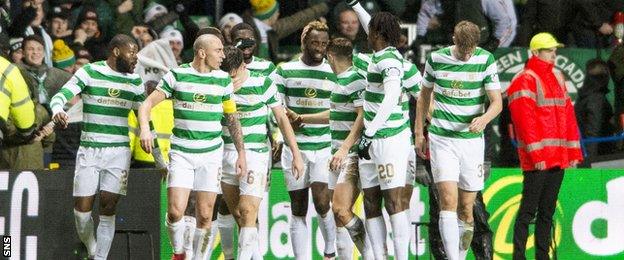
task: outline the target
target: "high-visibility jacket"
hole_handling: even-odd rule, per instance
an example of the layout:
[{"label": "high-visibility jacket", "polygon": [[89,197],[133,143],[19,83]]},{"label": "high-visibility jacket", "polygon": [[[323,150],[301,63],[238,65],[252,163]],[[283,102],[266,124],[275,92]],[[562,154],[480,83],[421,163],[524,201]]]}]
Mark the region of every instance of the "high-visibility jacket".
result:
[{"label": "high-visibility jacket", "polygon": [[567,93],[564,76],[559,72],[554,70],[554,65],[533,56],[528,60],[524,70],[515,77],[507,91],[509,106],[515,134],[518,142],[518,151],[522,169],[526,171],[535,170],[536,163],[543,163],[547,169],[559,167],[563,169],[569,167],[571,161],[582,161],[582,154],[580,146],[580,136],[573,106]]},{"label": "high-visibility jacket", "polygon": [[[31,99],[27,85],[24,80],[17,67],[1,56],[0,59],[0,126],[7,121],[10,115],[13,122],[20,134],[24,136],[28,136],[32,135],[35,129],[34,120],[35,122],[35,113],[34,104]],[[0,139],[2,139],[2,130],[0,127]]]},{"label": "high-visibility jacket", "polygon": [[[168,163],[169,159],[168,155],[170,148],[170,138],[174,124],[173,111],[173,105],[171,100],[164,100],[151,110],[151,121],[156,132],[158,145],[164,160]],[[140,130],[137,118],[131,111],[129,117],[129,130],[130,144],[133,158],[137,161],[146,162],[154,162],[154,158],[152,154],[148,154],[141,148],[140,141]]]}]

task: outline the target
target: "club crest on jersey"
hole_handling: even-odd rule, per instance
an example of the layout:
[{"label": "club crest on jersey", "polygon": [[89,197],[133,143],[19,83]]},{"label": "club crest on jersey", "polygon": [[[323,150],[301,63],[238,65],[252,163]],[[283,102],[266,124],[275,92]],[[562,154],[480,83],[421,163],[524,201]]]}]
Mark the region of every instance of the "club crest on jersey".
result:
[{"label": "club crest on jersey", "polygon": [[304,93],[306,97],[311,98],[315,98],[317,95],[317,90],[313,88],[309,87],[305,89]]},{"label": "club crest on jersey", "polygon": [[196,93],[193,96],[193,101],[200,103],[204,103],[206,100],[207,99],[205,95],[204,94]]},{"label": "club crest on jersey", "polygon": [[463,88],[463,84],[462,82],[457,80],[453,80],[451,83],[451,87],[454,89],[459,89]]},{"label": "club crest on jersey", "polygon": [[108,91],[108,95],[111,97],[116,98],[120,96],[120,92],[122,92],[118,89],[113,88],[109,88]]}]

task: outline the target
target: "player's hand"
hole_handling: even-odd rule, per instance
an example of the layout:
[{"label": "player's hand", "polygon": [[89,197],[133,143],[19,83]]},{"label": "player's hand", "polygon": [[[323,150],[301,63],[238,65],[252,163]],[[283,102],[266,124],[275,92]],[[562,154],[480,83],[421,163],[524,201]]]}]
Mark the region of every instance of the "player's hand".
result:
[{"label": "player's hand", "polygon": [[480,116],[473,119],[469,127],[470,132],[474,133],[478,133],[482,132],[485,128],[488,122],[488,120],[482,116]]},{"label": "player's hand", "polygon": [[303,122],[301,115],[300,115],[293,111],[289,109],[286,109],[286,114],[293,129],[293,131],[295,131],[301,128],[302,124],[302,120]]},{"label": "player's hand", "polygon": [[369,152],[372,138],[365,135],[362,135],[358,144],[358,156],[361,160],[362,159],[370,160],[370,154]]},{"label": "player's hand", "polygon": [[344,159],[348,153],[348,151],[345,151],[342,147],[336,151],[332,157],[330,163],[330,170],[333,171],[338,171],[341,167]]},{"label": "player's hand", "polygon": [[304,167],[304,163],[302,158],[300,154],[294,156],[292,166],[292,173],[296,180],[297,180],[304,175],[304,171],[305,171]]},{"label": "player's hand", "polygon": [[153,142],[153,136],[150,130],[148,129],[142,129],[140,133],[140,143],[142,148],[145,152],[149,154],[152,152]]},{"label": "player's hand", "polygon": [[236,163],[236,173],[239,177],[239,179],[241,179],[246,178],[247,174],[246,156],[244,151],[238,153],[238,157]]},{"label": "player's hand", "polygon": [[541,161],[536,163],[535,164],[534,166],[536,170],[542,171],[546,169],[546,165],[545,161]]},{"label": "player's hand", "polygon": [[58,113],[53,115],[53,122],[57,125],[58,125],[63,129],[67,128],[69,120],[69,116],[64,112],[60,112]]},{"label": "player's hand", "polygon": [[579,162],[578,160],[574,160],[570,162],[570,167],[571,167],[573,168],[578,166]]},{"label": "player's hand", "polygon": [[283,143],[275,143],[274,141],[272,148],[271,147],[272,158],[272,162],[275,163],[280,161],[281,160],[281,156],[283,145]]},{"label": "player's hand", "polygon": [[427,141],[423,134],[417,134],[415,137],[415,150],[418,156],[422,158],[422,159],[426,159],[426,153],[428,146]]},{"label": "player's hand", "polygon": [[33,141],[37,142],[50,135],[54,132],[54,122],[50,122],[43,127],[37,132]]}]

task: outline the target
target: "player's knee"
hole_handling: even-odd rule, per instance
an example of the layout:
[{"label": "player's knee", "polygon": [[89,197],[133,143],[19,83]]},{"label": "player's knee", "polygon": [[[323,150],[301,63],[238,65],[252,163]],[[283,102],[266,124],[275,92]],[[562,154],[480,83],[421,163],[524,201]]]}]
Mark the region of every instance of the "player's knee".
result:
[{"label": "player's knee", "polygon": [[178,222],[182,218],[184,214],[184,210],[181,209],[176,207],[171,207],[171,205],[168,209],[167,214],[167,218],[170,223]]},{"label": "player's knee", "polygon": [[400,198],[396,200],[384,200],[384,205],[388,213],[388,214],[392,215],[397,213],[403,211],[402,202],[402,201]]},{"label": "player's knee", "polygon": [[326,214],[330,209],[330,197],[326,194],[321,194],[313,194],[313,200],[314,206],[317,212],[318,213],[322,215]]},{"label": "player's knee", "polygon": [[457,209],[457,197],[453,196],[450,194],[448,194],[440,192],[440,206],[441,210],[450,211],[456,211]]},{"label": "player's knee", "polygon": [[102,196],[100,199],[100,208],[99,206],[100,214],[102,215],[106,215],[108,216],[113,215],[115,214],[117,201],[113,199],[104,199]]},{"label": "player's knee", "polygon": [[375,199],[366,199],[365,197],[364,204],[364,208],[366,216],[369,218],[377,217],[382,215],[382,209],[381,211],[380,201],[379,201]]},{"label": "player's knee", "polygon": [[459,219],[461,219],[465,221],[468,220],[467,222],[472,222],[473,216],[473,208],[472,204],[466,204],[464,205],[460,205],[458,208],[458,215]]},{"label": "player's knee", "polygon": [[344,224],[345,224],[349,221],[352,216],[351,208],[344,205],[333,204],[335,205],[332,205],[332,210],[337,221],[335,222],[340,222]]},{"label": "player's knee", "polygon": [[201,226],[205,226],[212,221],[213,209],[212,207],[206,207],[202,209],[199,209],[196,213],[196,218],[199,223],[201,223],[200,227]]}]

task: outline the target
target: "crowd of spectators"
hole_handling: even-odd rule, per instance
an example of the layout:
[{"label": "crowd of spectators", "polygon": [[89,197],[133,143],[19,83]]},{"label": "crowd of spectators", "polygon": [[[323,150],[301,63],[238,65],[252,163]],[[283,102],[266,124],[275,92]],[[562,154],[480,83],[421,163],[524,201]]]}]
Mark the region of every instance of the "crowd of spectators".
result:
[{"label": "crowd of spectators", "polygon": [[[19,145],[11,143],[11,119],[3,130],[5,138],[0,154],[0,168],[45,168],[49,162],[62,160],[73,161],[72,155],[64,152],[78,146],[79,126],[55,133],[50,124],[49,100],[77,69],[88,63],[105,59],[108,41],[118,33],[128,34],[135,38],[141,48],[158,39],[167,39],[178,64],[191,61],[193,40],[201,28],[192,18],[196,16],[207,16],[211,25],[221,29],[226,43],[233,43],[229,32],[238,23],[248,23],[254,30],[254,37],[259,42],[255,55],[278,63],[289,59],[300,50],[299,33],[308,22],[318,19],[328,22],[332,36],[341,36],[353,40],[355,51],[365,53],[371,51],[364,31],[355,13],[345,5],[344,0],[214,0],[210,1],[192,0],[181,1],[159,0],[13,0],[0,3],[0,54],[18,67],[29,88],[31,97],[35,103],[39,131],[32,143]],[[569,47],[588,48],[615,48],[610,61],[594,60],[587,64],[587,78],[579,93],[577,112],[583,136],[608,136],[620,131],[618,116],[624,112],[624,91],[624,47],[618,46],[624,33],[624,25],[613,22],[617,12],[624,11],[624,0],[361,0],[362,6],[370,12],[387,11],[399,16],[403,22],[417,24],[417,37],[412,43],[404,36],[398,49],[405,53],[423,44],[450,45],[453,26],[460,20],[469,20],[480,26],[482,32],[481,47],[493,51],[500,47],[527,46],[531,36],[538,32],[550,32]],[[605,98],[611,77],[615,86],[615,112]],[[589,148],[591,154],[608,154],[616,149],[614,145],[600,145]],[[16,162],[28,162],[33,150],[38,154],[43,154],[43,160],[21,165]]]}]

